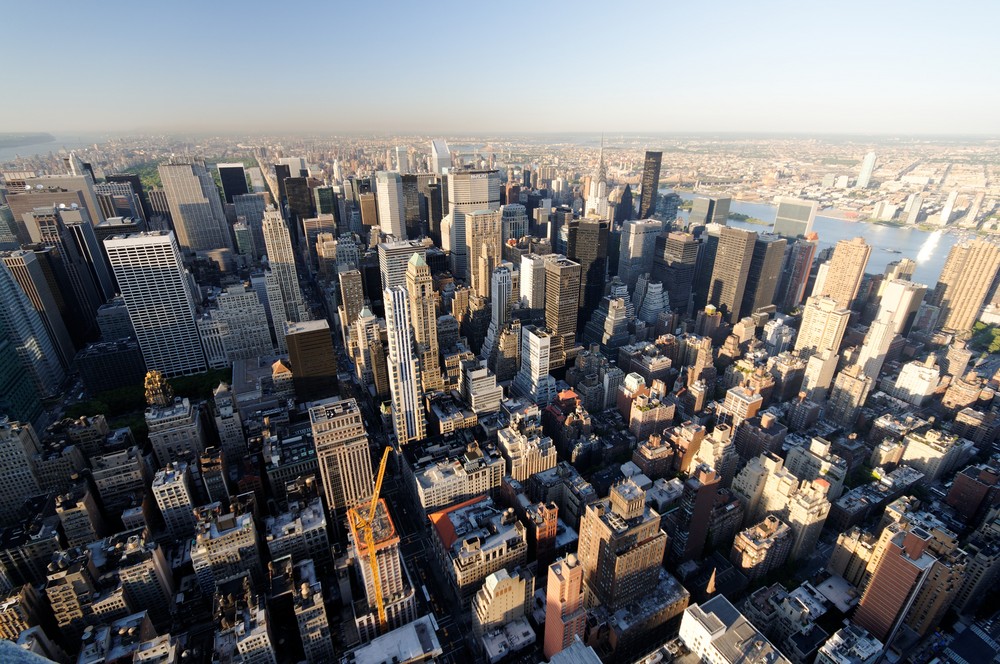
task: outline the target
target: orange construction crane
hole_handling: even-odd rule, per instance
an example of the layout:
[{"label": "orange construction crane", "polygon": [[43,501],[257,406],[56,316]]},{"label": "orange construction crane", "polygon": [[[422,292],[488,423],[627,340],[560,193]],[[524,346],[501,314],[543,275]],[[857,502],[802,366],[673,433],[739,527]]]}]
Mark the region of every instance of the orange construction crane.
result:
[{"label": "orange construction crane", "polygon": [[[355,532],[363,535],[368,555],[376,599],[379,630],[382,634],[386,631],[387,621],[376,552],[373,531],[379,497],[388,459],[393,448],[387,444],[382,456],[370,504],[366,515],[362,514],[362,505],[348,511]],[[359,545],[356,541],[355,546]]]}]

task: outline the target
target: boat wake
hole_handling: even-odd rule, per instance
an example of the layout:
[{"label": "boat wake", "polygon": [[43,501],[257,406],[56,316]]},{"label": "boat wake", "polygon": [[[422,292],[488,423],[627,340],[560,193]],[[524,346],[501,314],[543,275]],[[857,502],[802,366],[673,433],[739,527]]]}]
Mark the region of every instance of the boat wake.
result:
[{"label": "boat wake", "polygon": [[943,230],[935,230],[929,235],[920,248],[916,258],[916,263],[921,263],[931,259],[943,233]]}]

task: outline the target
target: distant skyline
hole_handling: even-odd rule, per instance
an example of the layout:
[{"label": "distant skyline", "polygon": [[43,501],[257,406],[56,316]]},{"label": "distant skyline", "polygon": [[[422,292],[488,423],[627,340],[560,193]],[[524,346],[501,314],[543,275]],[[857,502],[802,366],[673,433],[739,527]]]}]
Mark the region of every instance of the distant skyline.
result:
[{"label": "distant skyline", "polygon": [[[64,2],[42,15],[29,3],[8,4],[2,11],[7,52],[19,54],[5,78],[0,127],[3,131],[91,132],[418,133],[546,133],[553,132],[744,133],[902,135],[1000,135],[993,32],[1000,18],[1000,2],[848,2],[835,3],[767,2],[563,4],[493,5],[468,2],[406,3],[324,3],[279,6],[263,2],[150,5],[114,1],[99,6]],[[58,34],[45,36],[46,25],[62,26]]]}]

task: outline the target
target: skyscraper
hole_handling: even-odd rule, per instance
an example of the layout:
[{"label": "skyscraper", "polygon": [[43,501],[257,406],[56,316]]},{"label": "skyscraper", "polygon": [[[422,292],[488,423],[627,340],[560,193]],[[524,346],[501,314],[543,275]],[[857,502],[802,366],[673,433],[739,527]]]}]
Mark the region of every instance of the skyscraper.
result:
[{"label": "skyscraper", "polygon": [[812,293],[813,296],[830,296],[836,301],[839,307],[849,309],[858,293],[872,248],[866,243],[862,237],[856,237],[850,240],[840,240],[835,247],[825,278]]},{"label": "skyscraper", "polygon": [[672,310],[682,314],[687,313],[690,309],[698,259],[699,245],[693,234],[675,231],[657,235],[655,240],[654,259],[652,270],[652,280],[660,282],[666,286]]},{"label": "skyscraper", "polygon": [[618,274],[619,278],[628,286],[630,290],[634,288],[639,275],[651,272],[653,268],[658,237],[662,230],[663,225],[660,221],[641,217],[640,219],[626,221],[622,227]]},{"label": "skyscraper", "polygon": [[238,162],[236,163],[220,163],[217,165],[226,203],[230,204],[234,203],[234,196],[243,195],[249,193],[245,168],[243,163]]},{"label": "skyscraper", "polygon": [[474,293],[484,298],[489,296],[491,275],[494,267],[501,261],[502,216],[500,211],[478,210],[465,213],[465,225],[466,253],[468,261],[468,282]]},{"label": "skyscraper", "polygon": [[546,258],[545,263],[546,276],[545,281],[545,323],[552,335],[552,348],[551,367],[557,368],[565,365],[567,351],[574,346],[579,312],[579,299],[581,279],[581,265],[564,257],[556,255]]},{"label": "skyscraper", "polygon": [[[39,315],[56,351],[63,369],[68,369],[75,355],[75,350],[65,322],[57,304],[56,294],[52,290],[41,265],[32,251],[17,250],[9,253],[0,253],[0,259],[10,269],[11,273]],[[62,293],[58,293],[58,297],[62,300]]]},{"label": "skyscraper", "polygon": [[406,284],[406,273],[410,259],[415,253],[426,259],[426,246],[417,241],[409,240],[399,240],[399,241],[380,243],[378,247],[378,256],[382,290]]},{"label": "skyscraper", "polygon": [[232,249],[232,242],[219,195],[213,178],[206,168],[204,162],[196,161],[188,163],[165,163],[159,165],[158,170],[168,202],[171,216],[177,235],[177,244],[182,251],[207,252],[222,249]]},{"label": "skyscraper", "polygon": [[30,424],[10,421],[6,415],[0,415],[0,518],[5,523],[11,523],[16,520],[26,499],[36,494],[39,488],[38,481],[34,473],[33,458],[41,452],[41,445],[34,430]]},{"label": "skyscraper", "polygon": [[336,392],[338,367],[336,355],[334,351],[329,323],[324,319],[312,321],[290,322],[285,326],[285,336],[296,394],[301,401],[314,400],[331,396]]},{"label": "skyscraper", "polygon": [[233,200],[237,217],[243,217],[244,222],[250,230],[253,238],[254,256],[259,259],[266,251],[262,227],[264,214],[267,207],[265,195],[259,193],[249,193],[241,195],[234,195]]},{"label": "skyscraper", "polygon": [[431,141],[431,170],[437,174],[444,174],[452,165],[451,153],[449,147],[444,139],[436,139]]},{"label": "skyscraper", "polygon": [[867,153],[863,159],[858,178],[856,182],[856,188],[863,189],[868,187],[875,167],[876,159],[876,153],[872,151]]},{"label": "skyscraper", "polygon": [[402,180],[399,173],[394,172],[378,171],[376,175],[376,187],[379,224],[382,232],[400,240],[407,239],[404,210],[404,200]]},{"label": "skyscraper", "polygon": [[370,499],[373,486],[372,467],[368,439],[360,409],[354,399],[332,399],[310,407],[309,414],[316,451],[316,455],[327,507],[331,513],[342,512]]},{"label": "skyscraper", "polygon": [[645,493],[631,478],[611,487],[609,497],[587,506],[580,525],[578,555],[581,567],[589,605],[602,605],[613,612],[649,592],[658,585],[667,538],[661,529],[659,516],[645,505]]},{"label": "skyscraper", "polygon": [[875,319],[870,326],[856,362],[863,370],[864,374],[873,380],[877,379],[890,346],[896,335],[906,335],[910,330],[927,288],[921,284],[894,279],[883,283],[882,297],[880,307]]},{"label": "skyscraper", "polygon": [[502,241],[504,243],[511,239],[518,239],[528,234],[528,218],[526,210],[523,205],[515,203],[509,203],[501,207]]},{"label": "skyscraper", "polygon": [[713,223],[725,226],[727,222],[732,198],[726,197],[699,197],[692,199],[692,207],[689,215],[688,228],[693,228],[697,226],[703,226]]},{"label": "skyscraper", "polygon": [[814,296],[809,298],[803,311],[802,321],[796,341],[795,349],[805,360],[815,354],[827,351],[837,354],[850,317],[850,310],[838,305],[837,301],[830,297],[818,297]]},{"label": "skyscraper", "polygon": [[755,240],[740,311],[744,315],[750,315],[758,310],[772,305],[781,272],[787,241],[783,238],[773,234],[766,233],[759,236]]},{"label": "skyscraper", "polygon": [[742,308],[744,295],[758,233],[737,228],[721,227],[708,295],[708,302],[716,306],[731,323],[737,322],[743,313]]},{"label": "skyscraper", "polygon": [[[308,315],[299,284],[295,262],[295,257],[286,223],[277,210],[272,207],[265,211],[262,227],[269,265],[280,290],[284,308],[284,319],[290,322],[308,321]],[[275,320],[275,334],[284,334],[279,329],[279,322]]]},{"label": "skyscraper", "polygon": [[788,311],[798,306],[802,301],[818,243],[814,232],[805,239],[798,239],[786,248],[781,274],[774,301],[781,310]]},{"label": "skyscraper", "polygon": [[405,286],[398,286],[385,289],[384,298],[388,343],[388,365],[394,432],[400,445],[423,439],[426,435],[426,423],[421,400],[422,396],[417,355],[415,351],[413,333],[410,326],[409,298]]},{"label": "skyscraper", "polygon": [[466,217],[469,213],[481,210],[499,210],[501,185],[498,170],[467,170],[449,173],[447,179],[448,213],[451,219],[451,225],[449,233],[450,249],[452,253],[452,270],[456,278],[467,279],[470,271],[475,263],[479,253],[470,254],[466,236],[467,230]]},{"label": "skyscraper", "polygon": [[558,560],[549,566],[546,599],[546,608],[544,636],[544,652],[546,659],[551,659],[557,653],[572,645],[576,638],[583,639],[586,622],[586,612],[583,605],[583,570],[575,554],[570,554],[565,558]]},{"label": "skyscraper", "polygon": [[[571,221],[568,230],[567,257],[571,260],[579,263],[581,272],[580,279],[579,306],[589,312],[595,310],[603,296],[607,280],[609,222],[602,219],[584,219]],[[586,315],[582,320],[586,321]],[[580,331],[583,325],[579,325]]]},{"label": "skyscraper", "polygon": [[897,623],[905,617],[911,595],[919,592],[925,579],[937,561],[928,549],[934,537],[923,528],[916,527],[894,535],[887,545],[881,558],[876,565],[853,618],[854,623],[864,628],[877,638],[884,641],[893,633]]},{"label": "skyscraper", "polygon": [[807,236],[811,232],[818,205],[815,201],[809,201],[793,198],[783,197],[779,199],[773,230],[773,233],[791,239]]},{"label": "skyscraper", "polygon": [[117,236],[106,239],[104,244],[148,369],[157,370],[168,376],[184,375],[202,372],[206,369],[206,362],[194,317],[194,299],[174,235],[169,231],[151,231],[127,236]]},{"label": "skyscraper", "polygon": [[406,272],[406,288],[409,297],[410,317],[419,363],[421,385],[424,393],[442,388],[437,331],[437,321],[435,295],[430,270],[423,255],[414,253],[409,260]]},{"label": "skyscraper", "polygon": [[641,195],[638,219],[649,219],[655,211],[656,207],[662,159],[662,152],[645,151],[644,164],[641,182]]},{"label": "skyscraper", "polygon": [[977,239],[971,242],[956,245],[951,249],[937,284],[929,299],[929,303],[940,308],[938,323],[941,327],[960,332],[971,329],[977,319],[1000,266],[1000,247],[986,241]]}]

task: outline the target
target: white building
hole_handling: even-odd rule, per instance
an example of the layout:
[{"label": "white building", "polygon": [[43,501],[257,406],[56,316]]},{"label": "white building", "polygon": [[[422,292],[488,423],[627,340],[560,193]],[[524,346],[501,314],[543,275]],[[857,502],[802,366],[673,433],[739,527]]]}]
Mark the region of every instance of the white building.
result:
[{"label": "white building", "polygon": [[263,573],[257,542],[257,534],[252,513],[235,514],[231,513],[222,514],[218,503],[214,503],[198,509],[199,516],[196,526],[195,540],[191,548],[191,559],[195,575],[203,592],[207,594],[214,593],[218,585],[248,572],[256,582],[263,582]]},{"label": "white building", "polygon": [[520,297],[523,304],[532,309],[543,310],[545,306],[545,294],[546,274],[544,257],[536,254],[525,254],[521,256],[520,273]]},{"label": "white building", "polygon": [[391,242],[379,243],[378,249],[379,264],[383,290],[389,288],[405,285],[407,268],[410,260],[415,253],[426,259],[426,246],[417,241],[403,239]]},{"label": "white building", "polygon": [[5,522],[13,522],[20,513],[26,498],[37,493],[39,487],[31,460],[40,452],[40,443],[31,425],[14,422],[10,422],[6,416],[0,416],[0,517]]},{"label": "white building", "polygon": [[[280,290],[284,313],[283,321],[298,322],[308,320],[308,314],[300,288],[295,261],[295,256],[292,246],[288,228],[280,213],[271,206],[264,214],[262,229],[270,271]],[[275,331],[278,332],[278,322],[275,318]],[[272,313],[276,305],[272,302]]]},{"label": "white building", "polygon": [[378,218],[382,232],[399,240],[406,239],[402,180],[398,172],[378,171],[375,180]]},{"label": "white building", "polygon": [[157,472],[152,483],[152,492],[171,536],[178,538],[193,534],[196,522],[189,469],[186,462],[179,462],[169,464]]},{"label": "white building", "polygon": [[469,213],[484,210],[499,211],[501,185],[498,170],[469,170],[448,173],[448,184],[449,214],[451,218],[450,245],[452,260],[452,270],[455,277],[461,279],[467,279],[470,268],[478,256],[470,256],[467,252],[466,229],[466,217]]},{"label": "white building", "polygon": [[864,189],[868,187],[875,167],[876,159],[876,152],[869,152],[864,156],[855,188]]},{"label": "white building", "polygon": [[160,371],[167,376],[185,375],[203,372],[207,367],[195,319],[195,302],[187,274],[183,267],[177,243],[171,231],[153,231],[125,236],[115,236],[105,240],[104,245],[142,352],[147,369]]},{"label": "white building", "polygon": [[554,379],[549,373],[551,335],[546,329],[528,325],[522,328],[521,337],[521,367],[514,379],[512,389],[515,394],[525,397],[541,406],[551,403],[556,398],[556,384]]},{"label": "white building", "polygon": [[748,661],[763,662],[770,664],[790,664],[789,660],[776,649],[753,624],[748,621],[723,595],[718,595],[700,605],[694,604],[685,609],[681,622],[679,636],[689,651],[707,664],[735,664]]},{"label": "white building", "polygon": [[509,203],[501,207],[502,241],[504,243],[511,239],[518,239],[528,234],[528,219],[525,206],[515,203]]},{"label": "white building", "polygon": [[385,289],[384,297],[388,343],[387,362],[391,396],[394,431],[400,445],[426,437],[426,421],[421,401],[419,369],[410,322],[408,295],[405,285]]}]

